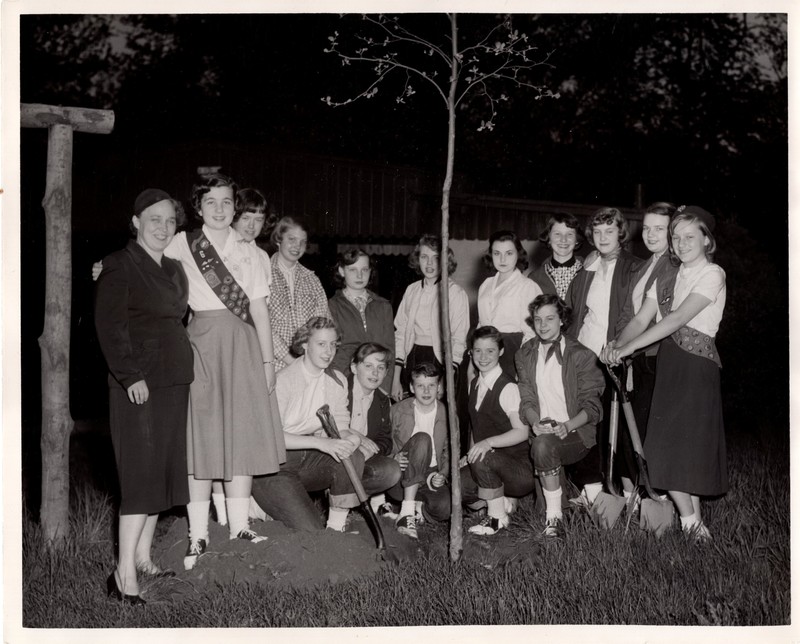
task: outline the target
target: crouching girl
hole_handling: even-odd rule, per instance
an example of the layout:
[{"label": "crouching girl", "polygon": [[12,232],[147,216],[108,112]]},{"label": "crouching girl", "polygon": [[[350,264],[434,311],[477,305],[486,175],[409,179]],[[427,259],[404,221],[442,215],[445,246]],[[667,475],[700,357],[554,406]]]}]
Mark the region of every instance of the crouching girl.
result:
[{"label": "crouching girl", "polygon": [[545,537],[558,537],[563,533],[561,502],[563,496],[558,477],[562,466],[576,463],[585,457],[596,443],[596,425],[602,420],[602,406],[601,397],[606,383],[593,352],[573,338],[563,334],[562,329],[570,323],[570,310],[557,295],[545,294],[537,297],[529,306],[530,317],[525,321],[535,330],[536,338],[522,346],[516,357],[521,402],[520,415],[531,428],[534,436],[531,446],[533,465],[542,485],[546,508],[546,524],[544,532]]},{"label": "crouching girl", "polygon": [[[283,424],[287,455],[283,469],[297,474],[307,491],[329,490],[330,508],[326,527],[338,531],[344,531],[348,511],[359,503],[341,459],[349,457],[360,477],[364,467],[364,456],[359,450],[362,435],[349,429],[348,394],[346,376],[330,367],[338,345],[338,331],[334,322],[327,317],[312,317],[296,331],[291,347],[293,353],[301,357],[279,372],[275,391]],[[316,414],[317,410],[327,402],[341,435],[341,440],[327,437]]]},{"label": "crouching girl", "polygon": [[491,536],[509,525],[508,511],[514,506],[515,500],[532,492],[536,483],[528,454],[528,429],[519,417],[520,399],[518,386],[502,368],[500,363],[504,350],[503,334],[494,326],[483,326],[474,331],[472,346],[472,360],[479,373],[471,384],[468,406],[471,432],[469,452],[461,460],[461,475],[465,503],[471,503],[477,498],[487,502],[487,516],[479,523],[469,528],[469,533]]}]

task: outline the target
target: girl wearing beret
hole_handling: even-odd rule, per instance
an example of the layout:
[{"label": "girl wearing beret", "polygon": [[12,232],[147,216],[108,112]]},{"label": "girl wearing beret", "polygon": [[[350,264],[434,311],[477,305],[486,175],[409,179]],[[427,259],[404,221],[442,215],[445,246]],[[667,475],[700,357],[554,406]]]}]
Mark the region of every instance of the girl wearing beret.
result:
[{"label": "girl wearing beret", "polygon": [[[711,534],[702,521],[700,497],[724,495],[728,488],[726,452],[720,388],[720,361],[714,341],[723,315],[726,298],[725,271],[711,261],[716,248],[713,216],[698,206],[681,206],[670,223],[670,245],[682,264],[674,278],[659,278],[649,290],[642,308],[620,335],[610,359],[616,362],[638,350],[663,340],[659,350],[655,384],[645,445],[652,486],[667,490],[678,510],[684,532],[696,540],[711,539]],[[658,320],[654,326],[647,328],[654,317]]]}]

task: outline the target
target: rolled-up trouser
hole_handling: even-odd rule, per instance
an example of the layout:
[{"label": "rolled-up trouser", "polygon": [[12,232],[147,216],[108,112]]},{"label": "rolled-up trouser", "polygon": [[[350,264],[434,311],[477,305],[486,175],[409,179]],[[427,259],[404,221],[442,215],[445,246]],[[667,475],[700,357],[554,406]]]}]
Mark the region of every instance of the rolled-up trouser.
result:
[{"label": "rolled-up trouser", "polygon": [[430,436],[424,433],[419,433],[412,436],[401,449],[401,453],[405,453],[408,457],[408,464],[400,479],[401,480],[386,492],[391,498],[397,501],[403,501],[403,488],[419,484],[416,499],[423,502],[423,513],[427,519],[435,521],[442,521],[447,519],[450,513],[450,489],[446,484],[438,488],[430,489],[427,484],[427,478],[438,470],[430,465],[433,449],[433,444]]},{"label": "rolled-up trouser", "polygon": [[535,476],[527,450],[527,443],[522,448],[502,448],[486,453],[483,459],[470,464],[461,469],[462,498],[465,503],[471,503],[479,499],[489,500],[505,496],[520,498],[532,492],[535,485]]},{"label": "rolled-up trouser", "polygon": [[585,445],[577,432],[570,432],[562,440],[554,434],[542,434],[533,438],[530,453],[536,475],[556,475],[562,465],[570,465],[582,460],[591,451]]}]

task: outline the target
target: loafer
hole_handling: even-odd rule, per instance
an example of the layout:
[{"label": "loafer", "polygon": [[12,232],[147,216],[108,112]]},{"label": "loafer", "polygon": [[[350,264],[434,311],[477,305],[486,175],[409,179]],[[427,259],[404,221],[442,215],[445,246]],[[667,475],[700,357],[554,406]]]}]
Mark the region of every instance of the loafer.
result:
[{"label": "loafer", "polygon": [[107,589],[108,597],[116,600],[122,603],[134,606],[146,605],[147,602],[138,595],[129,595],[122,592],[119,587],[116,580],[117,574],[114,570],[107,579]]}]

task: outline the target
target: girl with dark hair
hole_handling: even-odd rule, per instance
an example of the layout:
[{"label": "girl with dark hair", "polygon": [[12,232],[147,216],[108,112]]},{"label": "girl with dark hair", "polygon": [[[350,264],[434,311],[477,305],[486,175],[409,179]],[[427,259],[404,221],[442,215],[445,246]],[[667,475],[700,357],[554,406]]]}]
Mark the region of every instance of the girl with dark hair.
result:
[{"label": "girl with dark hair", "polygon": [[[340,330],[341,342],[333,363],[334,368],[347,373],[356,348],[366,342],[378,343],[387,347],[394,347],[394,336],[393,313],[390,302],[366,288],[372,283],[374,272],[370,256],[362,249],[353,249],[339,255],[334,272],[334,280],[340,288],[328,302],[331,315]],[[392,383],[394,375],[394,356],[390,354],[388,363],[387,382]]]},{"label": "girl with dark hair", "polygon": [[562,331],[569,325],[570,310],[561,299],[551,293],[536,298],[530,305],[528,323],[535,331],[537,337],[522,347],[516,357],[521,402],[520,415],[531,428],[534,435],[530,452],[534,467],[542,485],[546,508],[545,537],[558,537],[563,534],[560,471],[563,465],[574,464],[585,458],[596,443],[596,427],[603,415],[601,397],[606,383],[593,352]]},{"label": "girl with dark hair", "polygon": [[165,255],[181,261],[189,281],[189,304],[194,314],[187,328],[194,354],[194,380],[191,386],[187,440],[190,503],[186,506],[189,520],[189,544],[183,565],[189,570],[206,550],[208,542],[208,519],[212,480],[222,480],[225,490],[230,537],[256,542],[263,539],[249,528],[248,516],[253,475],[275,473],[286,458],[278,411],[268,394],[275,388],[275,362],[266,297],[269,291],[257,252],[231,227],[235,211],[236,183],[223,175],[211,175],[198,182],[192,191],[192,205],[203,224],[202,228],[188,233],[178,233],[165,251]]},{"label": "girl with dark hair", "polygon": [[[423,278],[407,287],[394,320],[395,332],[394,339],[396,367],[391,392],[393,398],[399,402],[408,390],[411,372],[415,364],[430,362],[441,368],[444,359],[443,342],[449,340],[441,337],[439,306],[439,282],[441,278],[440,257],[442,245],[441,238],[433,235],[423,235],[409,258],[409,265]],[[467,333],[469,328],[469,306],[468,297],[464,289],[449,277],[457,268],[452,249],[448,247],[448,275],[443,278],[447,280],[449,297],[450,337],[454,368],[456,372],[464,354]]]},{"label": "girl with dark hair", "polygon": [[[478,294],[478,326],[494,326],[502,333],[505,347],[500,363],[502,370],[516,382],[516,372],[514,364],[514,356],[521,345],[532,338],[534,334],[532,330],[525,322],[529,304],[543,292],[536,282],[524,276],[521,271],[525,270],[528,264],[526,252],[522,246],[519,237],[512,231],[497,231],[491,235],[487,251],[483,259],[486,266],[495,271],[495,275],[486,279],[480,287]],[[474,372],[474,366],[470,364],[469,369],[470,381]]]},{"label": "girl with dark hair", "polygon": [[576,216],[566,213],[556,213],[549,217],[546,227],[539,236],[538,241],[551,249],[552,253],[529,277],[539,285],[543,293],[556,294],[564,300],[570,283],[583,266],[583,260],[573,253],[581,246],[584,236]]},{"label": "girl with dark hair", "polygon": [[487,503],[487,515],[477,524],[469,528],[469,533],[492,536],[509,525],[509,511],[513,511],[517,500],[533,491],[535,480],[528,452],[528,429],[519,416],[520,398],[518,386],[499,366],[504,349],[503,335],[493,326],[477,328],[472,337],[471,359],[480,374],[471,382],[468,407],[470,422],[470,437],[467,454],[460,460],[462,485],[464,492],[463,501],[468,504],[481,499]]},{"label": "girl with dark hair", "polygon": [[271,242],[277,250],[271,257],[273,284],[268,304],[271,321],[276,362],[276,372],[296,360],[290,349],[295,331],[311,317],[330,317],[326,296],[317,276],[298,262],[306,252],[308,236],[305,228],[298,220],[284,215],[276,224],[271,235]]},{"label": "girl with dark hair", "polygon": [[[720,386],[720,362],[715,343],[726,300],[725,271],[711,261],[717,245],[712,234],[715,224],[713,216],[698,206],[681,206],[669,226],[671,248],[682,263],[676,275],[660,277],[650,288],[641,309],[620,335],[617,348],[611,352],[610,359],[615,362],[661,340],[645,448],[652,486],[667,490],[679,512],[683,531],[693,538],[703,540],[712,538],[701,517],[700,496],[717,496],[725,494],[728,488],[727,463]],[[658,323],[649,326],[654,317]]]}]

